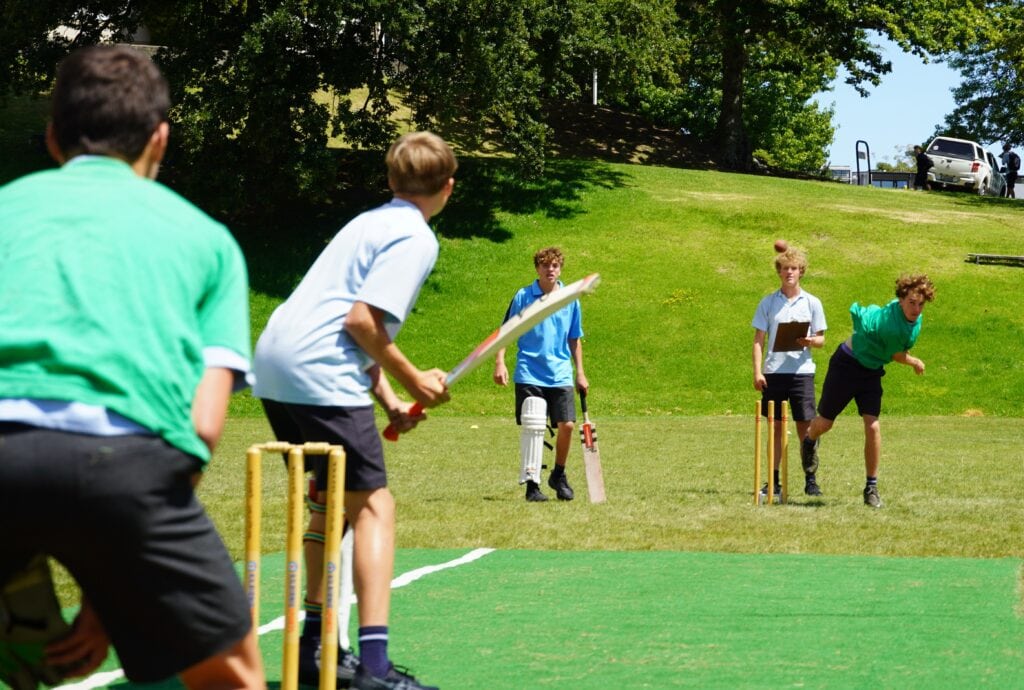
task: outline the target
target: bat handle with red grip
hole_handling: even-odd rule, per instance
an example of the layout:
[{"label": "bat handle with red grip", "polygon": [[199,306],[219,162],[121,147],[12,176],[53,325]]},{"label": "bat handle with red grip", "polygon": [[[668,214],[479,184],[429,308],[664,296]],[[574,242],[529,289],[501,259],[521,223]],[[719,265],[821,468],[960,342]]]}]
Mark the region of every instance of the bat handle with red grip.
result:
[{"label": "bat handle with red grip", "polygon": [[[384,438],[390,441],[398,441],[400,434],[393,422],[387,426],[383,432]],[[408,412],[408,416],[419,416],[423,411],[423,407],[419,402],[415,402]]]}]

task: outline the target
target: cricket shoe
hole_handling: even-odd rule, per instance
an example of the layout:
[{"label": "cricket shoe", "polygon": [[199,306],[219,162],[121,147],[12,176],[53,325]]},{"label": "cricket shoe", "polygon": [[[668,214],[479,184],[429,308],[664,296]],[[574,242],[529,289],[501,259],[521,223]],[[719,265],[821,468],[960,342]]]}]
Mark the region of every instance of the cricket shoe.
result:
[{"label": "cricket shoe", "polygon": [[[321,657],[320,638],[300,638],[299,663],[299,683],[303,685],[320,686],[320,661]],[[346,688],[350,687],[354,678],[356,669],[359,665],[359,659],[351,650],[339,649],[336,669],[337,687]]]},{"label": "cricket shoe", "polygon": [[822,492],[814,476],[806,476],[804,492],[807,496],[821,496]]},{"label": "cricket shoe", "polygon": [[548,484],[551,489],[555,490],[557,498],[564,501],[570,501],[574,499],[574,493],[567,480],[566,474],[563,471],[558,473],[550,473],[548,480]]},{"label": "cricket shoe", "polygon": [[548,497],[542,493],[537,482],[527,480],[526,485],[525,499],[529,502],[544,502],[548,500]]},{"label": "cricket shoe", "polygon": [[863,494],[865,505],[875,508],[881,508],[883,504],[878,492],[877,485],[871,485],[865,487]]},{"label": "cricket shoe", "polygon": [[14,574],[0,589],[0,679],[14,690],[35,690],[39,684],[59,685],[69,669],[53,667],[45,662],[45,649],[48,644],[61,638],[70,632],[70,627],[63,618],[54,590],[47,558],[41,554],[32,558],[24,569]]},{"label": "cricket shoe", "polygon": [[400,669],[392,664],[387,673],[384,677],[374,677],[361,663],[356,671],[352,687],[358,690],[440,690],[435,686],[427,686],[422,684],[404,668]]},{"label": "cricket shoe", "polygon": [[[768,495],[768,484],[765,482],[759,493],[759,503],[763,504],[767,503]],[[780,504],[781,500],[782,490],[781,485],[777,484],[774,486],[773,501]]]},{"label": "cricket shoe", "polygon": [[819,460],[817,452],[819,440],[815,440],[805,437],[801,443],[801,458],[803,469],[806,474],[815,474],[819,465]]}]

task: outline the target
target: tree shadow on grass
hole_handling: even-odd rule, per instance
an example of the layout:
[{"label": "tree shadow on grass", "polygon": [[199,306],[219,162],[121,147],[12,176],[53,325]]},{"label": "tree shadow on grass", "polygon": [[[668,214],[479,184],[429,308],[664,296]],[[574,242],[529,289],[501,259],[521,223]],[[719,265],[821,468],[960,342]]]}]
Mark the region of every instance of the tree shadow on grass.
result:
[{"label": "tree shadow on grass", "polygon": [[[254,290],[281,299],[287,297],[331,238],[352,218],[390,199],[381,151],[345,151],[338,154],[338,181],[335,192],[320,203],[280,204],[270,213],[231,221],[230,226],[243,249],[249,266],[250,284]],[[496,243],[507,242],[513,235],[499,217],[504,214],[523,215],[541,214],[548,218],[567,219],[587,212],[581,198],[586,190],[595,188],[610,189],[629,185],[629,175],[600,161],[551,160],[542,179],[525,180],[516,175],[516,162],[508,158],[461,157],[455,190],[445,210],[430,223],[442,238],[483,240]]]}]

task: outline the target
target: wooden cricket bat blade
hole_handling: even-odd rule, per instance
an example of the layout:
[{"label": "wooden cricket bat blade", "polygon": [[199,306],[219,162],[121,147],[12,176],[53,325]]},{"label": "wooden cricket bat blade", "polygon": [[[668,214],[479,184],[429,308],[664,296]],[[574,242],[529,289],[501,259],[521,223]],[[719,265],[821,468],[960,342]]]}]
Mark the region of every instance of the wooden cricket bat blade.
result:
[{"label": "wooden cricket bat blade", "polygon": [[583,452],[584,466],[587,483],[589,499],[591,503],[602,503],[606,501],[606,496],[599,450],[596,434],[596,428],[589,421],[584,423],[584,428],[589,432],[590,440],[589,446],[584,442]]}]

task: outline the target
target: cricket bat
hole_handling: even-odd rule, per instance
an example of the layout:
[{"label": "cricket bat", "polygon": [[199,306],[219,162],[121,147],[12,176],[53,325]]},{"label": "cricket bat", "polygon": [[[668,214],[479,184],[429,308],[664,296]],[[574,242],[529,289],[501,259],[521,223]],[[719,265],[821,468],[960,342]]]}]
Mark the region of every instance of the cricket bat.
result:
[{"label": "cricket bat", "polygon": [[580,428],[580,437],[582,445],[584,465],[590,503],[603,503],[606,499],[602,468],[595,424],[590,421],[587,409],[586,393],[581,390],[580,395],[581,408],[584,418],[584,422]]},{"label": "cricket bat", "polygon": [[[599,274],[593,273],[580,280],[542,296],[516,315],[511,317],[478,345],[466,358],[446,374],[446,385],[450,387],[481,364],[557,311],[586,294],[593,293],[600,281]],[[399,432],[392,424],[383,431],[384,438],[393,441],[399,440]],[[410,410],[410,415],[418,415],[424,409],[417,401]]]}]

